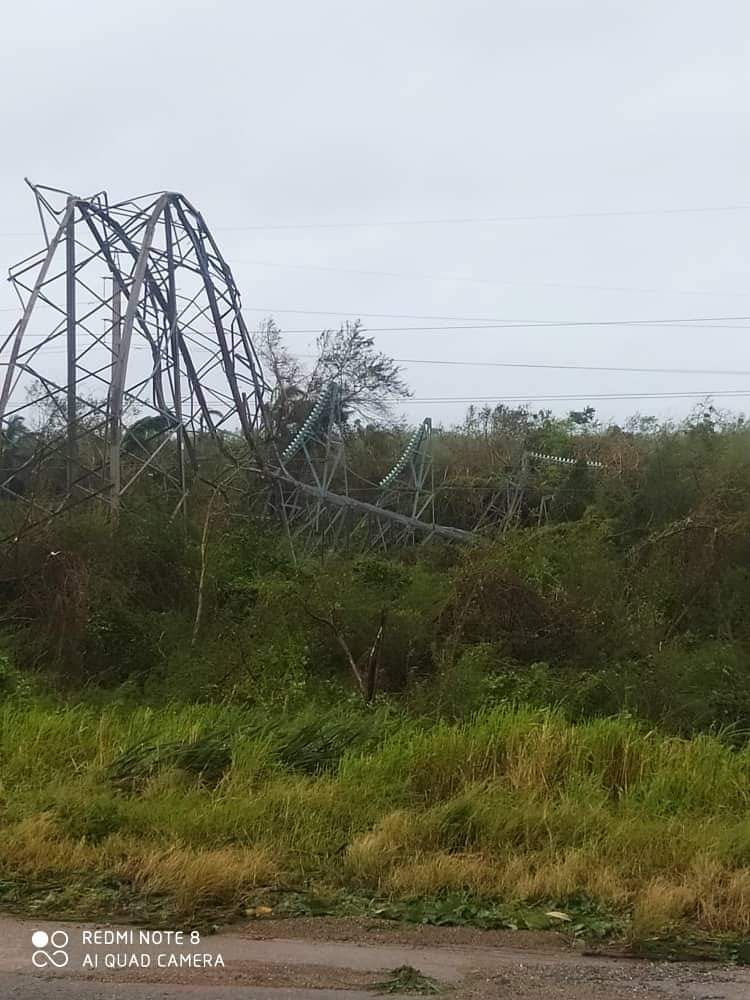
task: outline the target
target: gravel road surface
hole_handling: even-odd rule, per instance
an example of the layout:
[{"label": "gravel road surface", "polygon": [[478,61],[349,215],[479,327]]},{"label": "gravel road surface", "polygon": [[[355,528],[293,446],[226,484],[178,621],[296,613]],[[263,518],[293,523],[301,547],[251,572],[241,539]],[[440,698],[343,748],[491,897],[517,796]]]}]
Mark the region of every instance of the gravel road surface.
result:
[{"label": "gravel road surface", "polygon": [[370,1000],[379,994],[374,984],[389,979],[390,970],[407,964],[442,983],[447,1000],[561,1000],[750,1000],[750,970],[705,963],[652,963],[624,958],[613,959],[586,954],[559,935],[475,931],[470,929],[397,926],[376,921],[312,920],[257,920],[205,938],[164,941],[147,929],[120,926],[21,921],[0,917],[0,998],[19,1000],[215,1000]]}]

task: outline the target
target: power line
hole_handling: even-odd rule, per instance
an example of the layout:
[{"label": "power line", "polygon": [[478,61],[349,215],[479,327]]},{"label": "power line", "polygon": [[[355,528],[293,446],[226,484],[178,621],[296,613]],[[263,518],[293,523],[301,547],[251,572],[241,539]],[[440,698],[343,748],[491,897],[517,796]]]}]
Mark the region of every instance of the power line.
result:
[{"label": "power line", "polygon": [[473,276],[444,274],[440,275],[372,270],[322,265],[250,260],[234,257],[232,264],[243,264],[270,268],[319,271],[378,277],[387,277],[402,280],[421,280],[433,282],[451,282],[476,284],[485,286],[532,287],[612,292],[632,294],[648,294],[711,297],[737,296],[750,297],[749,291],[706,291],[679,289],[662,289],[541,281],[521,281],[479,278]]},{"label": "power line", "polygon": [[[417,358],[392,358],[397,364],[411,364],[466,367],[559,370],[625,373],[634,374],[726,375],[731,376],[750,376],[750,370],[728,369],[706,369],[655,367],[626,367],[602,365],[590,365],[567,363],[519,362],[444,360]],[[297,357],[308,359],[317,359],[316,355],[302,354]]]},{"label": "power line", "polygon": [[[750,389],[737,389],[733,390],[703,390],[697,391],[594,393],[584,392],[561,394],[541,394],[478,396],[416,396],[402,397],[396,396],[388,397],[391,401],[400,405],[419,404],[440,404],[455,403],[459,404],[492,403],[521,403],[551,401],[570,401],[589,402],[595,400],[683,399],[738,398],[750,397]],[[598,368],[597,370],[631,372],[680,372],[680,370],[662,369],[636,369]],[[692,370],[691,374],[729,374],[731,373]],[[735,371],[730,374],[741,375],[750,374],[750,372]],[[64,355],[65,350],[47,352]],[[132,348],[138,350],[146,350],[146,345]],[[571,366],[550,366],[550,368]]]},{"label": "power line", "polygon": [[620,218],[646,216],[665,216],[686,214],[724,213],[750,210],[750,205],[737,204],[721,206],[658,208],[522,215],[473,217],[357,221],[352,222],[296,223],[272,224],[245,226],[221,226],[213,227],[215,231],[270,231],[365,228],[391,228],[415,226],[483,224],[499,224],[548,221],[565,221],[578,219]]},{"label": "power line", "polygon": [[[463,330],[588,327],[623,326],[645,326],[726,329],[745,329],[745,326],[726,326],[725,323],[750,323],[750,315],[708,316],[643,319],[565,320],[505,320],[473,318],[472,322],[448,325],[432,326],[368,327],[366,332],[433,332]],[[266,313],[283,312],[330,316],[333,312],[306,310],[258,310]],[[317,334],[321,332],[319,328],[281,330],[282,334]],[[357,316],[392,318],[402,318],[408,314],[383,314],[356,312]],[[410,318],[421,318],[437,320],[462,319],[459,317],[436,316],[424,317],[414,316]],[[5,307],[0,311],[15,312],[22,311],[13,307]]]},{"label": "power line", "polygon": [[[454,367],[468,367],[541,370],[606,372],[628,374],[666,374],[685,375],[750,376],[750,369],[713,369],[658,367],[637,367],[606,365],[588,365],[576,363],[530,362],[504,362],[480,360],[472,361],[463,360],[412,358],[392,358],[398,364],[412,364]],[[44,354],[62,356],[66,354],[66,348],[64,347],[44,348]],[[150,349],[146,344],[134,343],[130,349],[134,351],[145,351]],[[295,357],[307,360],[316,360],[318,356],[311,354],[300,354]],[[210,350],[208,345],[193,345],[197,351]],[[105,349],[107,345],[101,344],[98,349]],[[63,337],[61,332],[56,339]]]},{"label": "power line", "polygon": [[745,390],[730,390],[685,392],[607,393],[548,394],[544,395],[530,394],[519,396],[500,395],[483,397],[471,396],[409,397],[403,398],[391,397],[400,404],[449,403],[459,403],[463,404],[546,401],[572,401],[589,402],[593,400],[673,399],[730,397],[735,398],[750,397],[750,389]]},{"label": "power line", "polygon": [[[519,215],[427,218],[411,219],[293,223],[259,224],[239,226],[214,226],[211,231],[220,232],[314,230],[367,228],[395,228],[416,226],[490,224],[507,224],[531,222],[640,217],[742,212],[750,210],[750,204],[732,204],[720,206],[681,206],[669,208],[651,208]],[[39,236],[37,232],[0,232],[0,237],[17,238]]]},{"label": "power line", "polygon": [[[664,374],[683,375],[750,376],[750,369],[714,369],[659,367],[642,367],[607,365],[589,365],[577,363],[525,362],[512,361],[504,362],[482,360],[470,361],[464,360],[413,358],[392,358],[398,364],[411,364],[454,367],[468,367],[565,371],[604,372],[627,374]],[[56,347],[45,349],[44,354],[66,355],[66,349]],[[307,360],[316,360],[318,355],[308,354],[300,354],[296,357]],[[132,344],[132,350],[148,350],[148,345]],[[208,350],[207,346],[195,345],[197,350]]]},{"label": "power line", "polygon": [[[671,319],[622,319],[588,320],[512,321],[494,323],[472,324],[459,324],[435,326],[412,326],[366,327],[364,332],[373,333],[422,332],[450,332],[460,330],[541,329],[613,327],[646,327],[704,329],[747,329],[748,326],[740,325],[728,326],[724,324],[734,321],[750,321],[750,316],[728,316],[724,317],[702,317]],[[282,330],[282,335],[314,334],[321,333],[318,328]]]},{"label": "power line", "polygon": [[[472,324],[481,324],[490,328],[494,325],[534,324],[551,322],[540,320],[506,320],[496,317],[489,317],[399,313],[381,313],[350,309],[336,310],[288,309],[273,309],[243,305],[242,312],[259,312],[271,317],[276,314],[332,317],[330,316],[348,317],[355,316],[359,318],[408,319],[453,322],[466,322]],[[683,317],[652,320],[618,321],[643,323],[664,324],[690,323],[719,320],[723,321],[746,320],[750,317]],[[320,332],[319,330],[282,330],[281,333],[298,333]],[[448,329],[452,327],[442,327]]]}]

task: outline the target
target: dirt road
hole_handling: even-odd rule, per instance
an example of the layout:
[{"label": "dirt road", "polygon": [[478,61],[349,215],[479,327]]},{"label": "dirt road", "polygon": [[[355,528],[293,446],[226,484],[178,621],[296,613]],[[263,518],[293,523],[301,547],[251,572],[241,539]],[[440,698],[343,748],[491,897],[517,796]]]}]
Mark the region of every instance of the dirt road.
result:
[{"label": "dirt road", "polygon": [[0,917],[0,996],[12,1000],[171,1000],[194,997],[209,1000],[371,1000],[379,992],[373,984],[389,980],[392,969],[410,965],[440,983],[449,998],[457,1000],[542,1000],[631,1000],[638,997],[671,1000],[750,1000],[750,970],[695,963],[653,963],[588,956],[558,935],[471,931],[466,929],[395,926],[375,921],[303,920],[261,920],[211,936],[178,939],[135,928],[46,922],[33,923]]}]

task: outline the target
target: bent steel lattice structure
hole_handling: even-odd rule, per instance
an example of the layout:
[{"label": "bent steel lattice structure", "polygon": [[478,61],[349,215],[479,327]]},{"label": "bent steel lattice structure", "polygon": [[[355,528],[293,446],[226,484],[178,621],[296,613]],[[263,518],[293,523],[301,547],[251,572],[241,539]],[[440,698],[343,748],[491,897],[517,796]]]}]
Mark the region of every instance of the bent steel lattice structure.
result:
[{"label": "bent steel lattice structure", "polygon": [[[230,268],[199,211],[181,193],[161,192],[111,204],[104,191],[85,199],[54,188],[31,184],[44,234],[44,248],[11,268],[9,276],[20,302],[21,317],[0,347],[0,497],[14,498],[27,509],[26,528],[94,497],[108,504],[115,515],[131,488],[145,477],[174,498],[174,515],[182,508],[195,481],[217,482],[225,469],[242,470],[267,487],[268,503],[292,530],[334,539],[352,534],[343,525],[374,523],[381,542],[388,536],[471,540],[469,532],[435,524],[425,494],[424,442],[429,438],[428,423],[422,424],[392,472],[382,482],[375,504],[349,496],[343,437],[337,425],[337,385],[327,386],[292,441],[282,451],[273,440],[267,406],[270,391],[240,307],[240,296]],[[413,472],[414,504],[409,510],[393,509],[384,503],[400,474]],[[18,428],[41,408],[46,419],[30,445],[18,448]]]}]

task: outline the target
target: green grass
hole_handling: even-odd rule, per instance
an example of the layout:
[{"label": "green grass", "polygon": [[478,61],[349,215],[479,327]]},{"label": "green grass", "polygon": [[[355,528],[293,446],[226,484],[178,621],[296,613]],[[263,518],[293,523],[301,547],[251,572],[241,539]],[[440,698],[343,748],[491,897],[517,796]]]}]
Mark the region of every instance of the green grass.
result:
[{"label": "green grass", "polygon": [[[500,706],[459,724],[404,718],[381,708],[371,715],[352,707],[340,712],[271,720],[229,704],[102,708],[10,699],[0,710],[0,906],[93,915],[196,919],[241,915],[259,893],[282,911],[284,898],[346,897],[367,901],[366,911],[427,922],[467,922],[488,926],[557,926],[587,934],[620,932],[640,941],[683,932],[719,937],[750,935],[750,750],[735,751],[711,735],[688,740],[662,736],[623,716],[573,725],[555,712]],[[569,923],[545,914],[569,914]]]}]

